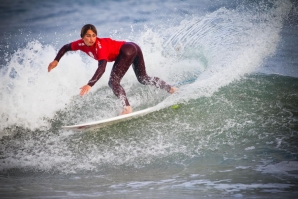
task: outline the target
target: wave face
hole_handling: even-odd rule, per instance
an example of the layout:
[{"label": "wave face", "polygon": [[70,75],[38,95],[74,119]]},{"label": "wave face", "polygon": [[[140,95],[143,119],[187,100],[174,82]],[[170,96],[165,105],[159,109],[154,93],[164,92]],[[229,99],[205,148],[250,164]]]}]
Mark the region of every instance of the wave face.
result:
[{"label": "wave face", "polygon": [[[297,184],[298,95],[297,50],[293,47],[297,38],[297,3],[289,1],[224,1],[220,2],[190,1],[143,1],[138,4],[125,1],[97,2],[73,1],[72,6],[56,1],[6,5],[1,3],[2,16],[13,16],[0,27],[6,30],[1,33],[0,44],[4,58],[0,63],[0,184],[4,186],[2,196],[25,197],[54,196],[52,190],[68,198],[110,196],[117,198],[123,193],[132,198],[142,194],[147,197],[191,198],[198,196],[258,197],[289,197],[297,194]],[[143,50],[148,74],[157,76],[178,87],[180,91],[170,96],[163,91],[139,84],[132,70],[128,71],[122,82],[134,111],[156,106],[156,111],[145,116],[90,132],[63,131],[60,126],[109,118],[118,115],[122,109],[120,103],[107,85],[112,62],[108,64],[107,71],[86,97],[78,96],[79,88],[91,78],[97,66],[97,62],[78,52],[65,54],[56,68],[48,74],[47,67],[61,46],[77,39],[81,26],[86,23],[94,23],[100,31],[99,36],[136,42]],[[88,21],[80,15],[97,16],[100,9],[100,16]],[[114,8],[119,6],[130,12],[116,12]],[[24,193],[23,189],[31,190],[32,194]],[[73,192],[73,185],[79,188]],[[179,108],[171,108],[174,103]],[[86,182],[91,186],[85,187]],[[54,185],[61,184],[59,188]]]}]

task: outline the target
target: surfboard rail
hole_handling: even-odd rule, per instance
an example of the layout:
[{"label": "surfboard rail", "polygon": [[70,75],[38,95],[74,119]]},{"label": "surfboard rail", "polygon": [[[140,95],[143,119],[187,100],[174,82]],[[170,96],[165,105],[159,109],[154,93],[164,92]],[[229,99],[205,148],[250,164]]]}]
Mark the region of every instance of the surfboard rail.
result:
[{"label": "surfboard rail", "polygon": [[67,126],[62,126],[63,129],[68,130],[81,131],[98,129],[99,128],[117,123],[124,121],[129,120],[138,116],[142,116],[149,113],[153,111],[155,109],[152,107],[142,110],[138,111],[127,114],[114,117],[97,121],[84,123],[80,124],[71,125]]}]

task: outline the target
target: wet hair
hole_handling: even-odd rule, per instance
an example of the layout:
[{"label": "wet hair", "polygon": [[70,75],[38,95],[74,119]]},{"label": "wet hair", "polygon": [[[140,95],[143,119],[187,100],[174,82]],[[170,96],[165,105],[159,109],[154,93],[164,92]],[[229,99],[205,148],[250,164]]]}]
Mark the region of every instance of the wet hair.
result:
[{"label": "wet hair", "polygon": [[81,30],[81,35],[80,35],[82,39],[84,37],[88,30],[92,30],[97,36],[97,30],[95,26],[91,24],[87,24],[83,26]]}]

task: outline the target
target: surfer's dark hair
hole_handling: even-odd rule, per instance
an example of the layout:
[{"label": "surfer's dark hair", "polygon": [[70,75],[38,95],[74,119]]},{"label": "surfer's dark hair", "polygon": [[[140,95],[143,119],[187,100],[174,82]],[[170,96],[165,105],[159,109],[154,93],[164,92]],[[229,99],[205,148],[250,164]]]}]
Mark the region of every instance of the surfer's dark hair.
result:
[{"label": "surfer's dark hair", "polygon": [[83,26],[81,30],[81,35],[80,35],[82,39],[84,37],[88,30],[92,30],[97,36],[97,30],[95,26],[91,24],[87,24]]}]

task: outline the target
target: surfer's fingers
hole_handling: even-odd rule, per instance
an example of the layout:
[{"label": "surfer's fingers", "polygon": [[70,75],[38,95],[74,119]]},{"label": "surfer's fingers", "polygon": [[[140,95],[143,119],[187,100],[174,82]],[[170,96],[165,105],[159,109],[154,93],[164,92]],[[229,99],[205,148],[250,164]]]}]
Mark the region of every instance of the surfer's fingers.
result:
[{"label": "surfer's fingers", "polygon": [[91,87],[88,85],[86,85],[80,88],[81,90],[80,95],[82,96],[88,93]]},{"label": "surfer's fingers", "polygon": [[80,93],[80,96],[82,96],[86,94],[86,92],[83,88]]},{"label": "surfer's fingers", "polygon": [[48,67],[48,72],[49,72],[58,65],[58,61],[55,60],[51,62]]},{"label": "surfer's fingers", "polygon": [[52,67],[50,63],[48,67],[48,72],[50,72],[51,71],[53,67]]},{"label": "surfer's fingers", "polygon": [[87,93],[85,89],[85,88],[82,87],[80,92],[80,96],[82,96],[86,94]]}]

